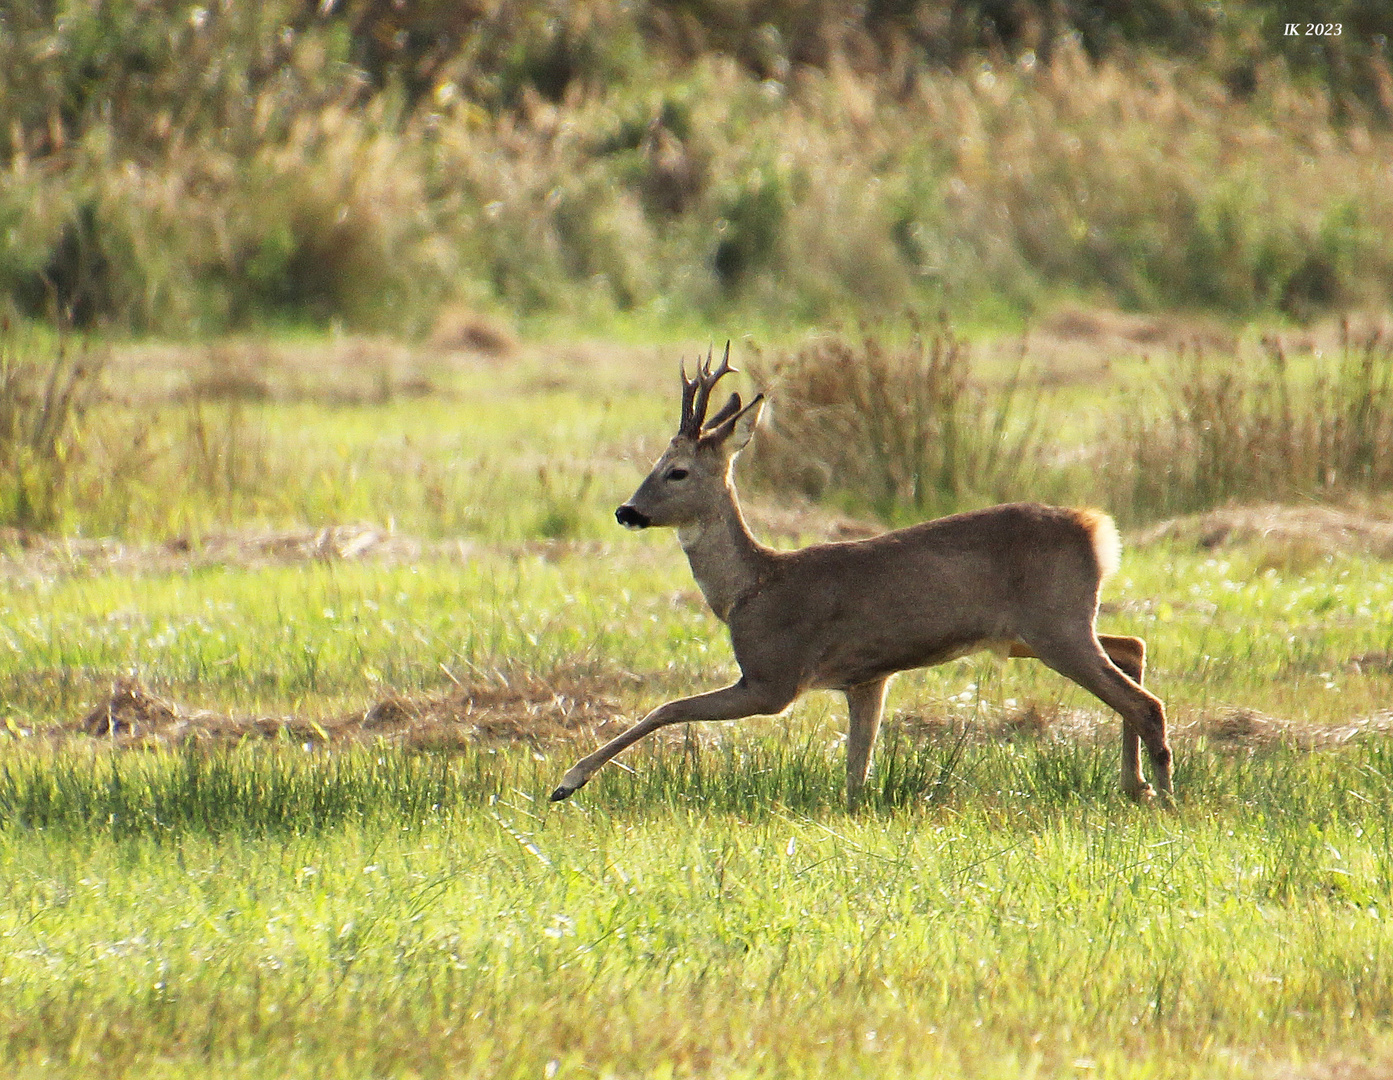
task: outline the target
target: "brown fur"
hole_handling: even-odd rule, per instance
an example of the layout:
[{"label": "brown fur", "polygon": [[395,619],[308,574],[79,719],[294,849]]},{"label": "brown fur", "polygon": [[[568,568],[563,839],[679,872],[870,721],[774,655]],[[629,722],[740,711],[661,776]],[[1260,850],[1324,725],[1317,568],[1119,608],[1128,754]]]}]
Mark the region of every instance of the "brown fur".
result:
[{"label": "brown fur", "polygon": [[621,522],[636,527],[675,526],[696,580],[715,615],[727,624],[742,678],[726,688],[666,703],[569,770],[552,799],[566,799],[609,759],[648,733],[669,724],[779,713],[806,689],[840,689],[847,697],[850,719],[847,768],[848,800],[854,807],[860,800],[883,707],[885,683],[896,672],[940,663],[982,649],[1041,660],[1099,697],[1123,716],[1122,781],[1125,792],[1141,801],[1153,793],[1140,772],[1139,749],[1145,743],[1157,788],[1168,797],[1171,787],[1171,760],[1163,704],[1141,686],[1146,652],[1141,639],[1096,635],[1094,623],[1101,580],[1117,566],[1120,547],[1112,520],[1101,511],[1016,503],[958,514],[865,539],[776,552],[754,540],[745,524],[732,479],[733,458],[753,434],[761,409],[761,398],[742,409],[736,397],[710,426],[702,427],[710,390],[728,367],[712,372],[709,364],[684,386],[683,427],[633,497],[616,512]]}]

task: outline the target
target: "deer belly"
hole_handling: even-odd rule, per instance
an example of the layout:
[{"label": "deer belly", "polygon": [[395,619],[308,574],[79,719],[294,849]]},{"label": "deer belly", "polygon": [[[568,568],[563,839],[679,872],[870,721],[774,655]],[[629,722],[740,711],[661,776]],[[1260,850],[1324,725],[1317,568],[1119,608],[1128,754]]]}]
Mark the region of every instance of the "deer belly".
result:
[{"label": "deer belly", "polygon": [[898,648],[885,648],[854,650],[835,658],[829,657],[830,662],[820,666],[819,677],[811,681],[811,685],[822,688],[841,688],[857,685],[901,671],[934,666],[983,651],[990,651],[1003,658],[1010,657],[1020,644],[1011,638],[987,637],[926,646],[921,643],[905,642]]},{"label": "deer belly", "polygon": [[1018,644],[1014,639],[998,638],[990,638],[976,641],[966,644],[946,655],[932,659],[927,663],[918,666],[931,666],[970,655],[978,652],[987,651],[995,653],[1000,658],[1007,658],[1013,655],[1013,649],[1017,648]]}]

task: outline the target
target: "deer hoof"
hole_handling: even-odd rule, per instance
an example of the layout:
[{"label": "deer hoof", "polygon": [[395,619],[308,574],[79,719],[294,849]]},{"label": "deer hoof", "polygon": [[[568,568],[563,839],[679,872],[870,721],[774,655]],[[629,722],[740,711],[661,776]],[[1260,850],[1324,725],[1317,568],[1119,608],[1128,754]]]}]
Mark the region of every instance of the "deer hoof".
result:
[{"label": "deer hoof", "polygon": [[1148,783],[1144,783],[1137,787],[1127,790],[1126,794],[1133,801],[1140,805],[1150,805],[1156,800],[1156,793],[1153,787]]},{"label": "deer hoof", "polygon": [[590,777],[588,774],[577,775],[581,767],[577,766],[566,773],[559,786],[550,794],[550,802],[560,802],[570,797],[576,791],[587,783]]}]

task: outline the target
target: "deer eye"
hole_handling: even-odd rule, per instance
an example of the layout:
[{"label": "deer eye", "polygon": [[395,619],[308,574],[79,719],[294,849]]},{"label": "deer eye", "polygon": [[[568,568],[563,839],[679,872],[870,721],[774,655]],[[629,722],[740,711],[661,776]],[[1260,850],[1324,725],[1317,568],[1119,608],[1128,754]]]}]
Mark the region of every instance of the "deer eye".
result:
[{"label": "deer eye", "polygon": [[688,469],[680,467],[674,467],[666,473],[665,479],[671,481],[679,481],[688,477]]}]

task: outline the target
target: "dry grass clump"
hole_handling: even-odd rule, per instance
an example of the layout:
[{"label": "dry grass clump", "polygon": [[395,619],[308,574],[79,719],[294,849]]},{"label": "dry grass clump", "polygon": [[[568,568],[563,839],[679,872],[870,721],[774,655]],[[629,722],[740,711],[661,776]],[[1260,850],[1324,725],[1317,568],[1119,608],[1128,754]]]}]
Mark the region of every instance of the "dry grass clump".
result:
[{"label": "dry grass clump", "polygon": [[1003,501],[1029,492],[1043,462],[1042,439],[1034,412],[1017,396],[1017,378],[991,393],[973,376],[967,344],[945,330],[928,337],[917,335],[901,346],[867,335],[857,342],[835,336],[815,337],[799,350],[753,366],[754,377],[773,399],[772,422],[753,452],[757,476],[765,485],[814,497],[831,496],[851,511],[868,510],[886,521],[924,518],[977,504]]},{"label": "dry grass clump", "polygon": [[1144,546],[1161,540],[1173,540],[1207,550],[1236,546],[1263,549],[1263,558],[1275,565],[1299,563],[1308,555],[1326,556],[1339,552],[1372,555],[1393,560],[1393,521],[1335,506],[1308,504],[1288,505],[1258,504],[1247,506],[1234,506],[1163,521],[1134,535],[1133,542]]},{"label": "dry grass clump", "polygon": [[[631,718],[620,703],[639,681],[634,676],[580,665],[541,673],[520,670],[486,672],[436,694],[385,694],[364,708],[326,717],[282,716],[236,716],[209,709],[191,709],[149,688],[137,676],[120,676],[112,682],[110,692],[74,723],[42,733],[50,742],[94,737],[117,749],[226,744],[261,739],[286,739],[302,745],[337,746],[384,741],[409,748],[446,750],[467,745],[520,743],[538,748],[604,741],[625,728]],[[961,746],[1012,743],[1109,744],[1119,736],[1116,716],[1101,711],[1030,703],[1023,706],[995,707],[980,703],[970,718],[952,710],[901,709],[886,722],[885,738]],[[1225,707],[1191,716],[1173,727],[1173,738],[1231,748],[1284,745],[1312,750],[1339,746],[1354,739],[1393,732],[1393,713],[1386,711],[1333,724],[1297,723],[1244,707]],[[669,734],[684,745],[722,739],[723,731],[692,729]]]},{"label": "dry grass clump", "polygon": [[954,711],[901,710],[887,722],[887,730],[918,741],[990,744],[1005,742],[1028,743],[1048,741],[1078,744],[1111,740],[1116,734],[1116,718],[1110,714],[1084,709],[1066,709],[1056,704],[1043,705],[1032,701],[1024,705],[994,706],[983,701],[975,704],[972,717],[965,717]]},{"label": "dry grass clump", "polygon": [[360,716],[361,731],[398,737],[413,745],[446,745],[463,741],[524,742],[537,746],[583,738],[606,738],[624,727],[622,712],[613,695],[632,680],[564,670],[542,677],[532,672],[494,673],[492,678],[461,685],[441,695],[409,698],[392,696],[377,701]]},{"label": "dry grass clump", "polygon": [[525,743],[535,746],[608,737],[622,727],[623,713],[613,697],[631,681],[624,675],[564,667],[544,675],[527,671],[492,672],[437,694],[385,695],[364,709],[325,718],[289,716],[238,717],[211,710],[191,710],[151,690],[134,675],[114,679],[109,694],[70,728],[50,734],[61,740],[75,735],[100,737],[121,748],[240,742],[247,739],[282,738],[301,743],[333,745],[382,740],[415,748],[447,748],[468,743]]},{"label": "dry grass clump", "polygon": [[[971,717],[949,710],[902,709],[886,721],[886,735],[890,738],[905,737],[912,741],[970,745],[1053,742],[1075,745],[1110,744],[1120,736],[1119,721],[1114,713],[1092,709],[1064,708],[1058,705],[1029,702],[1022,706],[1000,707],[978,702]],[[1331,748],[1365,736],[1386,736],[1393,728],[1393,712],[1385,711],[1333,723],[1301,722],[1275,717],[1247,707],[1225,706],[1185,717],[1171,727],[1171,739],[1180,742],[1203,740],[1212,746],[1236,749],[1281,745],[1310,750]]]},{"label": "dry grass clump", "polygon": [[1365,736],[1385,737],[1393,728],[1393,712],[1382,712],[1334,724],[1305,723],[1274,717],[1246,707],[1228,707],[1212,712],[1206,712],[1175,728],[1177,738],[1195,739],[1202,738],[1213,745],[1241,748],[1281,744],[1311,750],[1334,747]]},{"label": "dry grass clump", "polygon": [[1059,344],[1071,333],[1091,342],[1102,336],[1123,352],[1157,343],[1165,360],[1150,366],[1159,376],[1119,410],[1119,421],[1090,446],[1062,449],[1042,431],[1034,397],[1024,397],[1021,362],[1000,385],[985,384],[974,372],[965,345],[946,334],[898,347],[869,337],[859,344],[828,336],[753,370],[775,401],[770,435],[755,447],[756,474],[769,485],[898,522],[1019,497],[1101,505],[1127,523],[1164,522],[1143,538],[1181,535],[1204,547],[1259,538],[1279,565],[1289,568],[1339,549],[1387,555],[1393,548],[1387,521],[1313,502],[1360,504],[1393,490],[1393,338],[1379,326],[1356,332],[1345,322],[1336,346],[1295,353],[1276,337],[1256,345],[1210,336],[1208,346],[1191,343],[1170,354],[1166,347],[1186,325],[1140,317],[1068,315],[1049,321],[1060,372],[1081,359]]},{"label": "dry grass clump", "polygon": [[185,710],[150,691],[134,678],[124,677],[115,681],[108,698],[94,706],[77,724],[77,730],[85,734],[114,737],[121,734],[133,736],[167,728],[184,720],[187,715]]},{"label": "dry grass clump", "polygon": [[[1194,542],[1208,547],[1257,535],[1288,563],[1340,548],[1385,554],[1393,549],[1386,523],[1331,508],[1307,505],[1311,500],[1355,502],[1393,489],[1393,339],[1379,328],[1358,335],[1346,325],[1336,349],[1292,356],[1280,339],[1265,339],[1256,354],[1249,344],[1213,338],[1213,350],[1191,343],[1152,367],[1160,376],[1121,411],[1119,422],[1089,447],[1061,447],[1042,430],[1037,394],[1025,393],[1024,346],[1007,378],[990,385],[974,370],[967,346],[947,331],[899,344],[867,334],[859,342],[832,334],[813,338],[797,350],[752,365],[755,380],[773,400],[772,421],[752,452],[756,477],[767,486],[898,524],[979,505],[1021,498],[1093,503],[1132,523],[1178,518],[1240,501],[1257,505],[1192,522],[1160,525],[1154,536],[1195,533]],[[1181,331],[1169,321],[1134,317],[1086,318],[1076,314],[1050,320],[1051,341],[1062,342],[1069,333],[1092,341],[1103,335],[1127,349],[1166,343]],[[1304,504],[1279,510],[1270,504],[1295,502]]]},{"label": "dry grass clump", "polygon": [[52,349],[23,349],[7,322],[0,329],[0,528],[48,529],[59,520],[88,444],[82,424],[89,410],[100,399],[103,355],[62,338]]},{"label": "dry grass clump", "polygon": [[1393,675],[1393,651],[1375,650],[1352,657],[1345,665],[1346,669],[1354,674],[1373,673],[1379,673]]},{"label": "dry grass clump", "polygon": [[454,304],[446,307],[436,318],[430,337],[431,344],[445,352],[466,352],[493,358],[507,358],[518,350],[518,341],[513,331],[500,320],[482,314],[465,305]]}]

